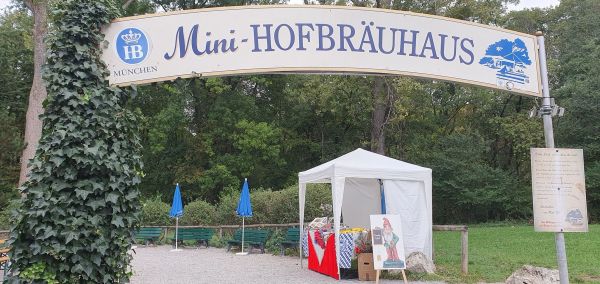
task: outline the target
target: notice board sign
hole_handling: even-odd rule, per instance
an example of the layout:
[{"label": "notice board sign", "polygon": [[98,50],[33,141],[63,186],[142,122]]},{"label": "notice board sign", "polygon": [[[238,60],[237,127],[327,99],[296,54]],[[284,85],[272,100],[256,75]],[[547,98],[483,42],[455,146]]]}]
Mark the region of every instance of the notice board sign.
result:
[{"label": "notice board sign", "polygon": [[532,184],[533,198],[534,226],[536,231],[541,232],[588,232],[588,225],[584,167],[583,150],[579,149],[537,148],[531,148],[531,155]]},{"label": "notice board sign", "polygon": [[375,270],[390,269],[406,269],[406,264],[400,215],[384,214],[382,215],[370,215],[370,220],[373,249],[374,267]]}]

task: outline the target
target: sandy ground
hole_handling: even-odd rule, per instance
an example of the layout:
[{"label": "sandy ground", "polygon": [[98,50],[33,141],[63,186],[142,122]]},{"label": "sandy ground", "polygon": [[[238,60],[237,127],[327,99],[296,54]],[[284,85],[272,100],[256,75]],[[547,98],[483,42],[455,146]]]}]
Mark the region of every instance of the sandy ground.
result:
[{"label": "sandy ground", "polygon": [[[374,283],[355,280],[347,280],[337,281],[327,276],[308,270],[304,259],[304,268],[300,268],[300,263],[298,257],[275,256],[268,253],[260,254],[257,249],[254,253],[244,256],[239,256],[232,252],[227,253],[225,249],[211,248],[185,248],[181,251],[171,252],[171,246],[160,246],[156,247],[139,247],[135,249],[133,264],[133,276],[130,283],[141,284],[166,283],[170,284],[205,283],[281,283],[289,284],[299,283],[329,283],[333,284],[354,283]],[[379,283],[402,283],[402,281],[383,280]],[[2,271],[0,271],[0,283],[2,280]],[[409,281],[411,283],[425,283]]]}]

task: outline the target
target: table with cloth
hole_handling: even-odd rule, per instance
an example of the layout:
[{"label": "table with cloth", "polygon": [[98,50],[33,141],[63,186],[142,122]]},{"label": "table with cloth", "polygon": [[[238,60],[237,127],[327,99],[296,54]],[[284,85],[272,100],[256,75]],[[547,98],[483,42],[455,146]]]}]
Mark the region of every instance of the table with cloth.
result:
[{"label": "table with cloth", "polygon": [[[335,249],[335,242],[334,233],[329,233],[325,231],[317,229],[308,229],[302,236],[302,247],[304,256],[308,256],[308,266],[311,270],[339,279],[336,254]],[[342,230],[340,234],[340,254],[339,269],[347,269],[351,268],[351,261],[356,258],[356,241],[360,238],[366,236],[366,230]]]}]

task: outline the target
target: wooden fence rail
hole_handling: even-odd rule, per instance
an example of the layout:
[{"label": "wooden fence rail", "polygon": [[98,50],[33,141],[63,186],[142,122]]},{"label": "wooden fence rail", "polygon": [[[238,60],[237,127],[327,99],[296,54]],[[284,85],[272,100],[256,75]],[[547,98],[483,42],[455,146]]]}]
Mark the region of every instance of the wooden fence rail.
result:
[{"label": "wooden fence rail", "polygon": [[[432,227],[433,231],[461,231],[461,270],[463,274],[468,274],[468,227],[465,225],[433,225]],[[221,225],[219,226],[178,226],[181,228],[210,228],[218,230],[219,237],[222,238],[223,236],[223,230],[230,230],[234,229],[241,228],[241,225]],[[245,227],[250,228],[275,228],[296,227],[300,225],[299,223],[287,223],[285,224],[259,224],[245,225]],[[143,226],[146,227],[158,227],[168,229],[174,229],[176,226]],[[309,222],[304,223],[308,224]]]},{"label": "wooden fence rail", "polygon": [[433,231],[461,231],[461,270],[464,275],[468,274],[468,227],[465,225],[433,225]]}]

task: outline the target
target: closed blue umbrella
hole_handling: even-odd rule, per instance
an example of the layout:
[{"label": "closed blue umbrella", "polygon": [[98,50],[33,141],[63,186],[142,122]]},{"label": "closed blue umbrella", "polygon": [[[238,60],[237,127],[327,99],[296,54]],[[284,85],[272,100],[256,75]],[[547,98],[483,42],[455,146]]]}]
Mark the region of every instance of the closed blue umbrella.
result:
[{"label": "closed blue umbrella", "polygon": [[244,252],[244,241],[245,221],[245,217],[252,217],[252,208],[250,199],[249,188],[246,177],[243,185],[242,190],[236,211],[237,215],[242,217],[242,246],[240,255],[248,254]]},{"label": "closed blue umbrella", "polygon": [[170,212],[170,217],[172,218],[176,218],[176,225],[175,244],[175,251],[178,251],[178,218],[182,216],[183,214],[183,209],[179,184],[177,183],[173,198],[172,206]]}]

